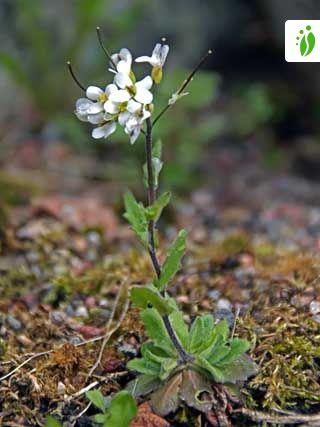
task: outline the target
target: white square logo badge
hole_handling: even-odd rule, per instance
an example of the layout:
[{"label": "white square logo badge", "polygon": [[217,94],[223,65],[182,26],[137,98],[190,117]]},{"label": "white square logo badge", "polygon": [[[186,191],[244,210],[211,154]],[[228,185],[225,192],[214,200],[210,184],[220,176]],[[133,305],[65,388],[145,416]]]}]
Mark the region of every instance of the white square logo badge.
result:
[{"label": "white square logo badge", "polygon": [[320,62],[320,20],[287,20],[285,23],[285,58],[287,62]]}]

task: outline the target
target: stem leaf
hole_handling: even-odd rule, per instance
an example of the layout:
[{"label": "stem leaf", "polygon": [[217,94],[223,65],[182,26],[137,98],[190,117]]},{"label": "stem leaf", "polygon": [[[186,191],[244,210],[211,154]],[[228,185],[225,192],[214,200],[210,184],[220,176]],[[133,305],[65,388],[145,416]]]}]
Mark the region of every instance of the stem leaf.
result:
[{"label": "stem leaf", "polygon": [[138,203],[131,192],[127,191],[124,196],[125,212],[124,216],[130,224],[132,229],[144,245],[148,244],[147,230],[148,228],[148,222],[145,215],[145,210],[144,206],[140,203]]},{"label": "stem leaf", "polygon": [[152,220],[156,223],[161,215],[163,209],[169,204],[171,197],[171,193],[169,192],[165,192],[150,206],[146,208],[145,209],[145,215],[148,221]]},{"label": "stem leaf", "polygon": [[157,289],[153,287],[147,287],[135,286],[131,289],[130,296],[132,302],[141,308],[148,308],[151,304],[162,316],[166,314],[170,314],[173,310],[173,309],[166,300],[162,297]]},{"label": "stem leaf", "polygon": [[178,235],[176,239],[171,246],[167,257],[161,269],[161,273],[160,278],[155,281],[155,285],[159,290],[163,290],[168,283],[174,276],[179,269],[181,260],[185,252],[186,240],[187,234],[186,230],[181,230]]}]

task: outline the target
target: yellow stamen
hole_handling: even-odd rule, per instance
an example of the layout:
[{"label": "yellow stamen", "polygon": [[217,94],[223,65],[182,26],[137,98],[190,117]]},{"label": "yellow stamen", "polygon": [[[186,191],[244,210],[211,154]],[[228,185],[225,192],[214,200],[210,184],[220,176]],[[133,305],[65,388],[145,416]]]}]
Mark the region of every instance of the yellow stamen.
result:
[{"label": "yellow stamen", "polygon": [[106,94],[104,93],[102,94],[98,97],[98,101],[102,103],[106,102],[108,98]]}]

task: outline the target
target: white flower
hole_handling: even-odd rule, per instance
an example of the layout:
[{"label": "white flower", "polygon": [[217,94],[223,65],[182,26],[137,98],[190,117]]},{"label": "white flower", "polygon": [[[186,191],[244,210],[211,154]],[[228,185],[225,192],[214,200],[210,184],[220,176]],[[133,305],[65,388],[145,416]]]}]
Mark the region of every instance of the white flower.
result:
[{"label": "white flower", "polygon": [[117,90],[112,93],[109,98],[104,104],[104,108],[107,113],[112,114],[117,114],[126,108],[126,103],[130,100],[131,96],[131,95],[128,90],[122,89],[118,89],[117,87]]},{"label": "white flower", "polygon": [[134,144],[138,137],[141,131],[144,121],[151,116],[151,111],[147,110],[145,106],[131,99],[128,103],[126,111],[119,114],[118,120],[120,125],[124,127],[124,131],[129,135],[131,144]]},{"label": "white flower", "polygon": [[168,106],[169,104],[170,106],[174,104],[180,99],[185,96],[189,94],[188,92],[183,92],[179,94],[180,93],[175,92],[175,94],[174,92],[168,102]]},{"label": "white flower", "polygon": [[153,50],[151,57],[147,56],[142,56],[135,59],[136,62],[146,62],[150,64],[153,68],[152,71],[152,77],[155,82],[155,83],[159,84],[162,78],[162,69],[169,51],[169,46],[167,45],[163,45],[159,43],[157,43]]},{"label": "white flower", "polygon": [[111,65],[115,65],[116,66],[116,70],[113,68],[108,69],[112,72],[117,73],[115,72],[123,73],[127,75],[131,74],[132,56],[129,50],[125,48],[122,48],[119,53],[113,54],[111,57],[112,61]]},{"label": "white flower", "polygon": [[123,73],[117,73],[115,77],[115,82],[119,88],[127,90],[131,98],[133,97],[136,101],[142,104],[149,104],[153,101],[153,96],[150,90],[152,86],[152,78],[149,76],[147,76],[138,82],[134,83],[129,76]]},{"label": "white flower", "polygon": [[82,121],[90,122],[95,124],[99,123],[103,117],[104,113],[104,105],[113,92],[117,91],[118,89],[115,84],[110,84],[106,86],[105,91],[95,86],[89,86],[86,91],[87,98],[81,98],[77,100],[76,105],[76,109],[75,113],[78,118]]},{"label": "white flower", "polygon": [[97,127],[92,130],[92,137],[95,139],[106,138],[115,132],[117,126],[116,123],[111,115],[107,114],[106,113],[103,117],[103,121],[99,123],[101,125]]}]

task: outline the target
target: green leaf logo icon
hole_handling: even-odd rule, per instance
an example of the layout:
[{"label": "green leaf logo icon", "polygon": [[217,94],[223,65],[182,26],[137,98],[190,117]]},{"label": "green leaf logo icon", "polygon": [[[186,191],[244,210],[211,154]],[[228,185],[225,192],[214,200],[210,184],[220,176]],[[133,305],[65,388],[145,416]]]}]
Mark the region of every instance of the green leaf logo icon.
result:
[{"label": "green leaf logo icon", "polygon": [[300,52],[301,56],[305,57],[309,55],[313,50],[314,49],[316,40],[314,34],[311,30],[311,26],[307,24],[306,29],[308,31],[300,30],[299,32],[300,36],[297,36],[296,39],[297,40],[296,44],[301,46],[300,47]]}]

